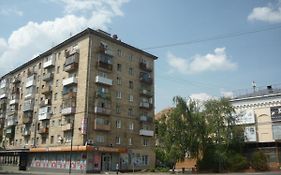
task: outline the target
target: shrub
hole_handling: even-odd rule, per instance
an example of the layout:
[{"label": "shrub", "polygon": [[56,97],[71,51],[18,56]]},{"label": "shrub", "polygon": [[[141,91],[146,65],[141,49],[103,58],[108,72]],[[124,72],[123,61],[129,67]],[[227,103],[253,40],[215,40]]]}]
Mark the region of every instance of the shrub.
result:
[{"label": "shrub", "polygon": [[261,151],[255,151],[252,155],[251,160],[251,164],[254,169],[260,171],[267,171],[269,169],[267,163],[267,158],[265,154]]},{"label": "shrub", "polygon": [[249,164],[246,158],[242,155],[238,153],[233,153],[235,154],[229,154],[228,156],[228,160],[229,170],[235,172],[244,170],[248,168],[249,166]]}]

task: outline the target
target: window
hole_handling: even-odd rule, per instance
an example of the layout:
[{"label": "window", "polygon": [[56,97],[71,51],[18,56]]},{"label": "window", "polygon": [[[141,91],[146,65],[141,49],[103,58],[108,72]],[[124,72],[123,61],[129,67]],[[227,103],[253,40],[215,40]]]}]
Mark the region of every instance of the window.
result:
[{"label": "window", "polygon": [[129,75],[133,75],[133,68],[130,67],[128,71]]},{"label": "window", "polygon": [[117,71],[121,72],[121,64],[118,63],[117,66]]},{"label": "window", "polygon": [[120,56],[122,56],[122,52],[119,48],[117,51],[117,55]]},{"label": "window", "polygon": [[129,88],[132,89],[133,89],[133,81],[129,81]]},{"label": "window", "polygon": [[142,155],[142,164],[144,165],[148,165],[148,155]]},{"label": "window", "polygon": [[60,80],[56,80],[56,87],[58,87],[59,81]]},{"label": "window", "polygon": [[41,142],[41,144],[46,144],[47,137],[42,137]]},{"label": "window", "polygon": [[117,77],[117,85],[121,85],[121,78],[119,77]]},{"label": "window", "polygon": [[39,63],[38,66],[39,69],[41,69],[41,63]]},{"label": "window", "polygon": [[58,121],[58,126],[61,126],[62,122],[62,120],[60,118]]},{"label": "window", "polygon": [[56,73],[58,74],[60,71],[60,66],[58,66],[57,69]]},{"label": "window", "polygon": [[116,144],[121,144],[121,138],[118,136],[116,136],[115,141],[116,139]]},{"label": "window", "polygon": [[133,116],[133,109],[131,108],[128,109],[128,114],[129,116]]},{"label": "window", "polygon": [[116,92],[116,97],[117,99],[121,99],[122,95],[123,94],[119,91]]},{"label": "window", "polygon": [[96,142],[101,143],[105,142],[105,140],[104,136],[98,135],[96,137]]},{"label": "window", "polygon": [[116,120],[116,128],[121,128],[121,120]]},{"label": "window", "polygon": [[57,93],[55,93],[54,96],[54,100],[57,100]]},{"label": "window", "polygon": [[120,114],[120,105],[117,104],[116,107],[116,113],[119,114]]},{"label": "window", "polygon": [[129,61],[133,61],[133,55],[129,55],[128,58]]},{"label": "window", "polygon": [[132,145],[132,138],[129,138],[128,141],[128,145]]},{"label": "window", "polygon": [[134,123],[132,122],[133,123],[129,123],[129,130],[134,130]]},{"label": "window", "polygon": [[133,95],[130,95],[129,93],[128,100],[129,102],[133,102]]},{"label": "window", "polygon": [[55,125],[55,120],[52,120],[52,127],[56,126]]},{"label": "window", "polygon": [[143,138],[143,146],[148,146],[148,140],[145,138]]}]

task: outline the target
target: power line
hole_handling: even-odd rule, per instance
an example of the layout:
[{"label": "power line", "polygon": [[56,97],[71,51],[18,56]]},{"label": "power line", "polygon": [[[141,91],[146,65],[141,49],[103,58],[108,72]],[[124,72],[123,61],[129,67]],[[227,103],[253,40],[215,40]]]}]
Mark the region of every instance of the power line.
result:
[{"label": "power line", "polygon": [[240,37],[241,36],[253,34],[267,31],[279,29],[281,28],[281,25],[277,25],[279,26],[274,25],[267,28],[264,28],[250,31],[242,32],[229,33],[221,35],[211,37],[207,38],[199,39],[188,41],[174,43],[161,45],[156,46],[152,46],[144,48],[142,49],[144,50],[148,50],[164,48],[171,47],[179,46],[184,45],[189,45],[204,42],[210,41],[223,39],[230,38]]}]

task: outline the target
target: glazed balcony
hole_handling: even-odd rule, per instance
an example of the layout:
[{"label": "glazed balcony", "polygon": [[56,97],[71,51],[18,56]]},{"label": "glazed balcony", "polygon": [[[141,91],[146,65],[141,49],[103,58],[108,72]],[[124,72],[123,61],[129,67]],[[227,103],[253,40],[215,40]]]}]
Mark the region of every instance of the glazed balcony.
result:
[{"label": "glazed balcony", "polygon": [[16,117],[8,117],[6,121],[6,126],[8,127],[13,126],[17,124],[17,120]]},{"label": "glazed balcony", "polygon": [[140,76],[140,80],[143,84],[144,83],[151,85],[153,82],[152,78],[144,77],[145,76]]},{"label": "glazed balcony", "polygon": [[2,81],[1,81],[0,85],[0,89],[2,89],[6,87],[7,85],[7,84],[6,80]]},{"label": "glazed balcony", "polygon": [[77,93],[75,92],[68,92],[64,94],[63,95],[63,100],[69,100],[76,99],[77,95]]},{"label": "glazed balcony", "polygon": [[64,131],[68,131],[73,129],[72,126],[72,124],[70,123],[66,123],[68,124],[64,124],[62,127],[63,132]]},{"label": "glazed balcony", "polygon": [[98,83],[111,86],[112,84],[112,79],[107,78],[97,75],[96,78],[96,83]]},{"label": "glazed balcony", "polygon": [[2,92],[4,93],[0,94],[0,99],[4,99],[7,98],[7,93],[6,92]]},{"label": "glazed balcony", "polygon": [[109,49],[108,49],[107,45],[103,44],[101,44],[99,48],[99,52],[103,54],[105,54],[109,56],[113,56],[113,52]]},{"label": "glazed balcony", "polygon": [[112,71],[113,66],[112,65],[112,56],[111,56],[104,54],[99,54],[98,60],[97,62],[97,66],[104,69],[111,71]]},{"label": "glazed balcony", "polygon": [[49,81],[53,79],[54,75],[53,73],[49,72],[50,73],[45,73],[47,74],[43,75],[42,80],[45,81]]},{"label": "glazed balcony", "polygon": [[110,93],[106,93],[101,91],[96,91],[96,97],[98,98],[102,98],[107,100],[111,100],[111,94]]},{"label": "glazed balcony", "polygon": [[153,118],[147,115],[141,115],[140,117],[140,121],[143,122],[152,122],[153,120],[151,119]]},{"label": "glazed balcony", "polygon": [[33,85],[32,87],[28,87],[26,90],[26,93],[24,97],[26,98],[24,99],[33,98],[34,97],[36,90],[36,89]]},{"label": "glazed balcony", "polygon": [[40,103],[40,107],[45,107],[51,105],[51,99],[44,99],[46,100],[42,100]]},{"label": "glazed balcony", "polygon": [[64,70],[65,72],[69,72],[76,71],[78,68],[78,63],[71,63],[73,64],[65,65],[64,66]]},{"label": "glazed balcony", "polygon": [[29,77],[26,82],[25,86],[26,88],[31,86],[35,86],[36,84],[36,82],[33,76],[31,77]]},{"label": "glazed balcony", "polygon": [[55,66],[55,59],[51,56],[49,60],[43,63],[43,68],[49,68]]},{"label": "glazed balcony", "polygon": [[62,115],[70,115],[75,113],[76,111],[76,107],[66,107],[62,109],[61,112]]},{"label": "glazed balcony", "polygon": [[24,129],[23,134],[22,132],[22,136],[30,136],[31,132],[31,130],[29,129]]},{"label": "glazed balcony", "polygon": [[94,111],[96,114],[109,115],[111,114],[111,109],[109,108],[107,108],[95,106]]},{"label": "glazed balcony", "polygon": [[77,78],[75,77],[69,77],[71,78],[64,79],[62,83],[64,87],[65,86],[73,85],[77,84]]},{"label": "glazed balcony", "polygon": [[38,116],[38,120],[46,120],[50,119],[51,113],[52,115],[51,111],[51,107],[49,106],[45,106],[47,107],[42,107],[39,109]]},{"label": "glazed balcony", "polygon": [[152,97],[153,95],[153,93],[149,90],[143,88],[141,89],[140,90],[140,95],[147,96],[148,97]]},{"label": "glazed balcony", "polygon": [[7,128],[5,132],[5,136],[8,138],[12,138],[14,135],[14,129],[12,128]]},{"label": "glazed balcony", "polygon": [[154,106],[150,103],[148,102],[140,102],[139,108],[140,107],[141,108],[150,109]]},{"label": "glazed balcony", "polygon": [[48,134],[49,132],[49,128],[47,127],[43,127],[39,129],[38,132],[40,134]]},{"label": "glazed balcony", "polygon": [[34,103],[32,102],[28,103],[24,103],[23,110],[23,112],[32,111],[33,111],[34,105]]},{"label": "glazed balcony", "polygon": [[151,72],[152,70],[152,66],[148,65],[147,63],[141,62],[139,64],[139,68],[145,71]]},{"label": "glazed balcony", "polygon": [[22,119],[23,123],[24,124],[28,124],[32,123],[32,117],[28,116],[23,116],[23,121]]},{"label": "glazed balcony", "polygon": [[17,97],[16,99],[14,99],[10,100],[10,103],[8,104],[13,105],[18,104],[19,100]]},{"label": "glazed balcony", "polygon": [[111,129],[109,122],[108,124],[100,124],[96,121],[95,120],[94,126],[94,130],[105,131],[110,131]]},{"label": "glazed balcony", "polygon": [[43,86],[45,87],[41,90],[42,94],[47,95],[51,93],[52,91],[52,87],[50,86]]},{"label": "glazed balcony", "polygon": [[146,136],[153,137],[154,135],[154,131],[153,130],[141,129],[139,131],[139,135],[142,136]]}]

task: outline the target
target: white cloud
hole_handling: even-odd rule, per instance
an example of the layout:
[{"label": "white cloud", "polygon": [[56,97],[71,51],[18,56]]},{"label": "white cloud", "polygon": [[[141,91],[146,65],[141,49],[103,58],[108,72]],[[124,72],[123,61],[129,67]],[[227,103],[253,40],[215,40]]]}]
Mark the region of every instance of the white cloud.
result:
[{"label": "white cloud", "polygon": [[222,89],[221,90],[220,92],[223,97],[229,98],[233,98],[234,95],[232,91],[226,91]]},{"label": "white cloud", "polygon": [[272,23],[277,23],[281,22],[281,3],[278,3],[278,7],[274,7],[269,5],[264,7],[258,7],[254,8],[250,14],[249,13],[248,20],[253,21],[260,21]]},{"label": "white cloud", "polygon": [[225,52],[225,48],[216,48],[213,54],[211,53],[204,55],[196,55],[189,59],[178,57],[169,52],[167,55],[168,60],[168,64],[169,64],[171,68],[170,72],[174,72],[177,71],[184,74],[191,74],[209,71],[222,71],[233,70],[237,68],[237,64],[232,62],[227,56]]},{"label": "white cloud", "polygon": [[[0,75],[6,73],[10,71],[16,67],[32,59],[35,54],[41,53],[52,47],[54,43],[57,44],[69,37],[70,33],[75,34],[89,27],[94,28],[100,28],[106,31],[108,23],[109,25],[113,17],[122,15],[121,11],[121,7],[123,3],[128,1],[118,0],[114,1],[111,6],[110,1],[106,2],[106,3],[102,0],[95,2],[99,2],[99,10],[94,4],[92,7],[91,15],[87,16],[79,16],[72,14],[68,14],[62,17],[52,20],[44,21],[39,23],[30,21],[27,24],[12,32],[8,39],[0,38]],[[86,3],[88,1],[82,1]]]},{"label": "white cloud", "polygon": [[0,15],[7,16],[14,15],[19,16],[23,16],[23,12],[15,8],[1,8],[0,11]]},{"label": "white cloud", "polygon": [[190,97],[192,99],[197,101],[202,102],[212,99],[217,98],[215,97],[214,97],[206,93],[193,93],[195,94],[191,94]]}]

